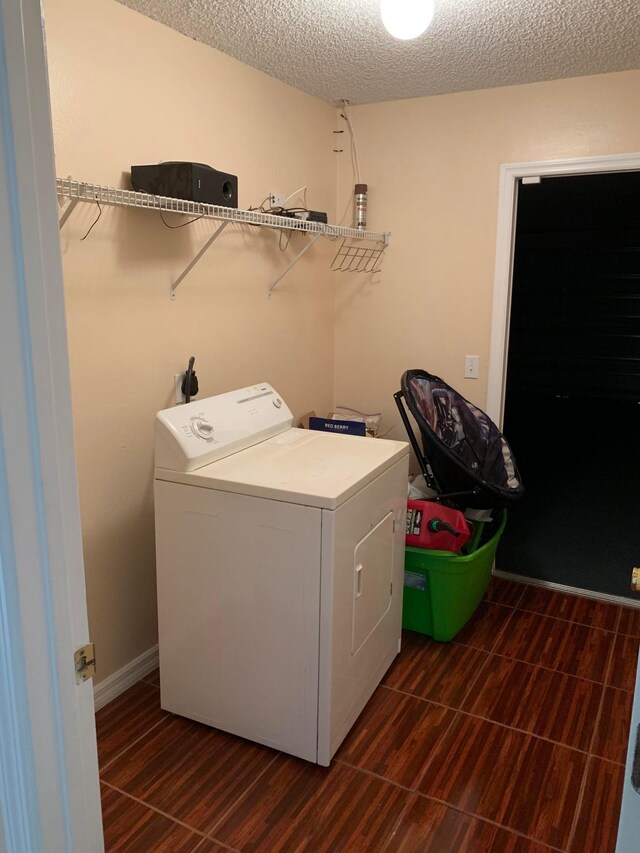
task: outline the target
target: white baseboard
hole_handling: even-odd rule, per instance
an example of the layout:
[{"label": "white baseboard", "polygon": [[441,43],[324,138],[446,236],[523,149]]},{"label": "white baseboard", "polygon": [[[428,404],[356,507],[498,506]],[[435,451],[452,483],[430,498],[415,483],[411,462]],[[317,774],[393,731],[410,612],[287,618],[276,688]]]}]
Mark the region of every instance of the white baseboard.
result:
[{"label": "white baseboard", "polygon": [[568,586],[549,581],[526,577],[516,574],[497,570],[494,568],[493,573],[495,576],[510,580],[551,589],[564,593],[590,598],[606,602],[634,608],[640,608],[640,600],[629,599],[625,597],[608,594],[590,590]]},{"label": "white baseboard", "polygon": [[95,711],[99,710],[157,667],[159,663],[159,654],[158,645],[155,645],[120,669],[103,680],[94,687],[94,699]]}]

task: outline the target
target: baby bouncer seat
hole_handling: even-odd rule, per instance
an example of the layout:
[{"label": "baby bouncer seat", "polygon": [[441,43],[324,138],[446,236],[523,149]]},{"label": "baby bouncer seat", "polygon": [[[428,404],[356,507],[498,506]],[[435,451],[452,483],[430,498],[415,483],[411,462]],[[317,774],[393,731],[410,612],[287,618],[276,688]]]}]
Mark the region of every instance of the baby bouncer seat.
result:
[{"label": "baby bouncer seat", "polygon": [[[436,500],[458,508],[498,509],[504,508],[522,496],[524,488],[512,450],[504,437],[489,417],[440,378],[423,370],[416,369],[405,372],[401,380],[401,389],[394,396],[409,438],[428,486],[437,493]],[[422,450],[410,423],[404,403],[412,414],[419,428],[422,441]]]}]

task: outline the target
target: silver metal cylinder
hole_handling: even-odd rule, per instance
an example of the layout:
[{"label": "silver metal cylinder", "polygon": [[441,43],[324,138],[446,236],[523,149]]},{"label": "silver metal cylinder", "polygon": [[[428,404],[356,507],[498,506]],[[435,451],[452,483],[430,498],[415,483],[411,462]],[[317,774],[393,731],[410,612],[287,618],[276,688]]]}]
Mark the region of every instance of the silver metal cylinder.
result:
[{"label": "silver metal cylinder", "polygon": [[354,218],[355,228],[359,230],[366,230],[367,210],[367,184],[356,184],[354,191],[354,203],[355,207]]}]

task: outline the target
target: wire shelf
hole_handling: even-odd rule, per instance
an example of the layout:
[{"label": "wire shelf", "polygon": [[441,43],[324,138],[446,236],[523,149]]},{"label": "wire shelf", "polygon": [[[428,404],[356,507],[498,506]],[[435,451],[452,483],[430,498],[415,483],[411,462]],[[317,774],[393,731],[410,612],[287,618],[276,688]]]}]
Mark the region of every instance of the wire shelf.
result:
[{"label": "wire shelf", "polygon": [[334,237],[374,241],[388,245],[390,237],[389,232],[370,232],[341,226],[302,220],[265,213],[207,204],[186,200],[153,195],[141,192],[76,181],[69,178],[65,179],[57,178],[56,187],[58,196],[76,201],[99,202],[100,204],[134,208],[156,210],[168,213],[176,213],[242,224],[259,226],[282,230],[298,231]]},{"label": "wire shelf", "polygon": [[379,271],[383,253],[386,245],[371,247],[353,246],[344,239],[333,260],[331,270],[343,272],[358,272],[375,273]]}]

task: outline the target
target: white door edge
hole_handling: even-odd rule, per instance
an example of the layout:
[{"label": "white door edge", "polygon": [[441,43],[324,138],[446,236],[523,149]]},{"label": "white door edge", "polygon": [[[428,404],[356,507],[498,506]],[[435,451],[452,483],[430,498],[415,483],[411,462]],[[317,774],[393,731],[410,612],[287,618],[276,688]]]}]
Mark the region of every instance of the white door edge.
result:
[{"label": "white door edge", "polygon": [[515,239],[515,219],[518,181],[522,178],[577,175],[640,170],[640,152],[618,155],[506,164],[501,165],[496,245],[496,256],[486,410],[488,414],[500,428],[503,422],[507,364],[507,351],[510,317],[513,251]]},{"label": "white door edge", "polygon": [[2,286],[0,290],[0,593],[0,738],[0,837],[9,853],[33,853],[37,851],[97,853],[103,849],[92,691],[91,681],[76,686],[72,651],[88,640],[80,523],[74,454],[61,262],[59,241],[49,94],[41,14],[39,0],[0,0],[0,256],[2,260]]}]

